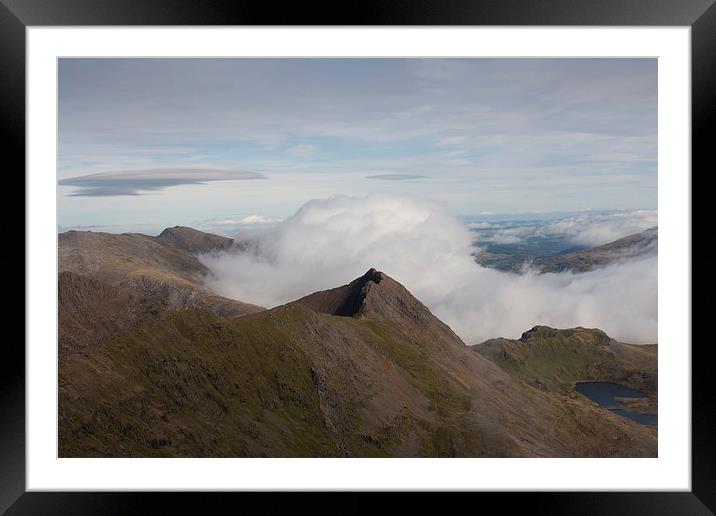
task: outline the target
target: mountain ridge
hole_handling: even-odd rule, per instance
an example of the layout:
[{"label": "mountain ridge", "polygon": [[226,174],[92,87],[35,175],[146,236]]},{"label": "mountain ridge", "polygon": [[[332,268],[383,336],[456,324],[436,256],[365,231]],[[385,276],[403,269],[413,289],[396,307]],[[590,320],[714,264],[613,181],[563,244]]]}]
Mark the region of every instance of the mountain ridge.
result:
[{"label": "mountain ridge", "polygon": [[578,273],[586,272],[607,266],[621,260],[637,257],[656,252],[658,243],[658,227],[653,227],[642,232],[630,235],[602,245],[585,250],[556,256],[535,258],[532,262],[533,266],[537,268],[543,273],[557,273],[567,271]]},{"label": "mountain ridge", "polygon": [[512,254],[504,250],[494,252],[488,249],[482,249],[472,254],[477,264],[506,272],[521,273],[527,270],[532,270],[541,274],[552,273],[571,272],[577,274],[596,270],[627,259],[644,257],[650,254],[656,254],[658,245],[658,227],[653,227],[644,231],[626,236],[598,246],[562,254],[528,257]]},{"label": "mountain ridge", "polygon": [[[156,322],[173,309],[194,308],[211,310],[220,315],[238,316],[266,309],[255,305],[222,297],[203,287],[203,280],[210,272],[193,254],[175,242],[169,242],[166,237],[153,237],[136,233],[113,234],[109,233],[71,230],[58,235],[58,276],[60,299],[58,308],[60,349],[64,352],[76,352],[96,343],[105,335]],[[72,326],[76,331],[73,335],[62,328]],[[116,320],[112,310],[118,310],[123,316]],[[82,299],[94,299],[94,303],[84,303]]]},{"label": "mountain ridge", "polygon": [[[201,265],[189,251],[132,234],[118,238],[72,235],[62,239],[60,257],[59,456],[64,457],[244,457],[401,457],[656,456],[656,430],[624,419],[587,402],[575,393],[536,388],[464,344],[456,334],[403,286],[388,275],[373,268],[346,285],[313,294],[278,307],[237,313],[223,298],[212,305],[210,292],[200,290],[195,282]],[[191,295],[183,296],[185,283]]]}]

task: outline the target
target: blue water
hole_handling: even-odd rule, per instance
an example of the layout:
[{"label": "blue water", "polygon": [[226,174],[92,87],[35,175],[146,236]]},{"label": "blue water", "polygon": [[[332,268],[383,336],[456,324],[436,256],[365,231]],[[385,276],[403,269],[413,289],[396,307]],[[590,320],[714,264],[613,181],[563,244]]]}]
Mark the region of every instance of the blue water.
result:
[{"label": "blue water", "polygon": [[648,393],[616,383],[604,381],[597,382],[580,382],[575,385],[575,390],[601,406],[620,416],[633,420],[641,424],[650,425],[658,425],[658,416],[655,414],[647,414],[631,411],[625,408],[615,398],[619,397],[624,398],[641,398],[648,397]]}]

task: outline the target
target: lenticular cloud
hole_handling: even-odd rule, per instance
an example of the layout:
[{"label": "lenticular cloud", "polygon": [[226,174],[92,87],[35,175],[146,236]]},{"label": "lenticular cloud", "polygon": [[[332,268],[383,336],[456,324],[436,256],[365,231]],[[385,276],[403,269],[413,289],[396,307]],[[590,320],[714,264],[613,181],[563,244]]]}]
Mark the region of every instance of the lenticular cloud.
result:
[{"label": "lenticular cloud", "polygon": [[470,345],[498,335],[513,338],[537,324],[564,327],[599,327],[618,340],[640,343],[657,342],[657,258],[651,256],[624,262],[584,274],[539,274],[532,272],[518,275],[481,267],[471,257],[473,236],[462,223],[450,216],[440,204],[407,196],[371,195],[360,198],[340,196],[310,201],[289,218],[257,237],[245,251],[201,257],[213,274],[207,281],[207,287],[225,296],[269,307],[291,301],[309,293],[345,284],[372,267],[383,271],[404,285]]}]

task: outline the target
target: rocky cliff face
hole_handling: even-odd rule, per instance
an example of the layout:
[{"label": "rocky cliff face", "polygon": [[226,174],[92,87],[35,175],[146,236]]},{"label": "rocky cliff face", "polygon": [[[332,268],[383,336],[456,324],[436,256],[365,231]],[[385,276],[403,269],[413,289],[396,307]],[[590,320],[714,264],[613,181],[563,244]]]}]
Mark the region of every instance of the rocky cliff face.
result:
[{"label": "rocky cliff face", "polygon": [[452,340],[459,341],[458,337],[441,321],[432,315],[428,308],[418,300],[402,285],[385,274],[371,268],[366,274],[346,285],[333,289],[312,294],[296,301],[316,311],[334,315],[385,321],[408,327],[428,328],[437,333],[446,333]]}]

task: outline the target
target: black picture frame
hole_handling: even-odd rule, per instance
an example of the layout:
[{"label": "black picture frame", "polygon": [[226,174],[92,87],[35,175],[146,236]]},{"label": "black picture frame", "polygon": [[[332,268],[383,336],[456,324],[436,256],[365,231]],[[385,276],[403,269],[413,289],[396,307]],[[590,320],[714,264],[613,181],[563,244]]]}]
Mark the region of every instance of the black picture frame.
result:
[{"label": "black picture frame", "polygon": [[[705,175],[712,145],[709,132],[716,117],[716,0],[515,0],[414,0],[317,3],[296,2],[278,6],[265,2],[210,0],[157,0],[138,2],[115,0],[0,0],[0,122],[5,161],[7,193],[25,202],[25,184],[17,170],[25,169],[25,30],[28,26],[109,25],[550,25],[691,26],[692,45],[692,172],[698,169]],[[254,494],[89,493],[25,492],[25,372],[24,327],[19,322],[25,309],[25,281],[16,271],[25,270],[25,234],[16,221],[21,207],[5,201],[2,207],[8,240],[1,258],[7,290],[16,293],[5,314],[6,327],[15,327],[17,335],[4,339],[0,397],[0,510],[12,514],[116,514],[148,512],[156,501],[166,508],[174,504],[183,511],[199,510],[203,513],[238,512],[235,496],[254,501]],[[716,509],[716,458],[714,413],[716,406],[709,384],[712,365],[709,354],[712,344],[707,339],[692,347],[692,492],[492,493],[464,494],[436,500],[443,512],[459,505],[489,502],[497,503],[501,510],[525,509],[543,514],[712,514]],[[386,503],[385,495],[376,493],[330,495],[338,499],[317,505],[304,494],[272,494],[271,509],[287,504],[292,511],[310,508],[342,513],[363,512],[398,503],[404,513],[408,504],[425,508],[427,500],[423,494],[403,495]]]}]

